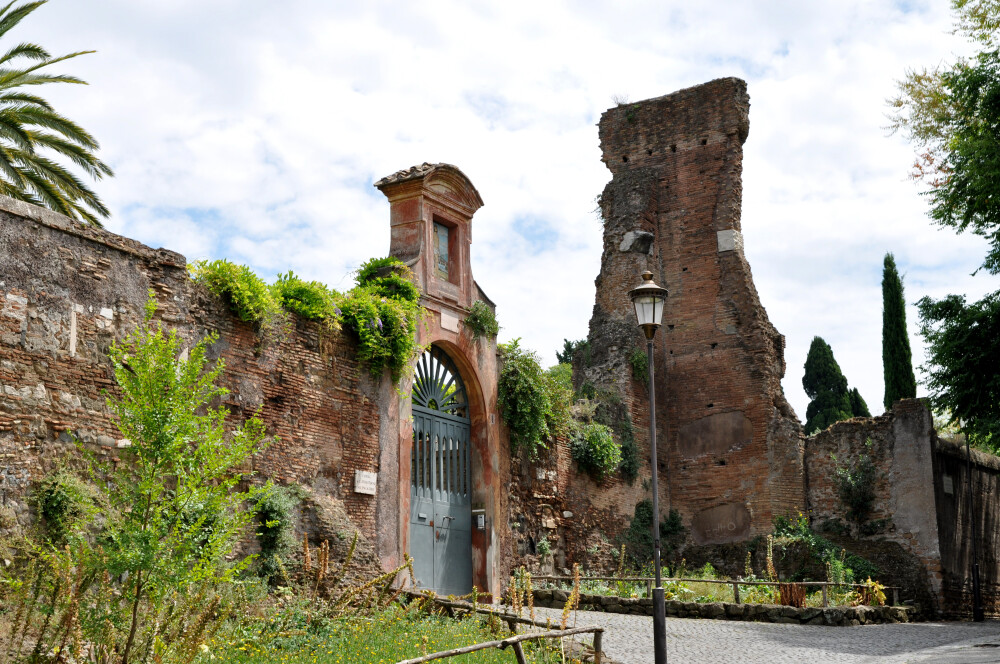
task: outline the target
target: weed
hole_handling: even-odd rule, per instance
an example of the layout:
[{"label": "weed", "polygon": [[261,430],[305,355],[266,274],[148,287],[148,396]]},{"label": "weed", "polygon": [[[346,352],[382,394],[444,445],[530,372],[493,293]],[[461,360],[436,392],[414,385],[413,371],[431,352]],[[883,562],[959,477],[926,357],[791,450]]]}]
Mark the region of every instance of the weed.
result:
[{"label": "weed", "polygon": [[500,328],[493,309],[483,301],[477,300],[470,308],[468,314],[464,320],[464,324],[470,331],[474,338],[484,337],[489,338],[495,338],[499,332]]}]

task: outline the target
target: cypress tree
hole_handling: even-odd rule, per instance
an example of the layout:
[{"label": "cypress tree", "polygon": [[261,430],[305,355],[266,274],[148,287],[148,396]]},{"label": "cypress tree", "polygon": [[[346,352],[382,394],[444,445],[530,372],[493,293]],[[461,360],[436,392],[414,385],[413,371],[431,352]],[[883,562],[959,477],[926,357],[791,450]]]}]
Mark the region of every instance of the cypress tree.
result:
[{"label": "cypress tree", "polygon": [[836,421],[852,418],[852,407],[846,379],[834,357],[830,346],[821,337],[814,337],[807,356],[803,381],[803,388],[812,401],[807,406],[805,432],[808,435],[825,428]]},{"label": "cypress tree", "polygon": [[871,417],[871,414],[864,399],[861,396],[857,388],[853,388],[849,394],[852,416],[855,417]]},{"label": "cypress tree", "polygon": [[897,271],[893,255],[887,252],[884,259],[884,267],[882,283],[883,301],[883,359],[885,392],[884,397],[884,405],[887,410],[891,409],[893,402],[903,398],[912,398],[916,396],[916,383],[912,365],[911,351],[906,330],[903,284]]}]

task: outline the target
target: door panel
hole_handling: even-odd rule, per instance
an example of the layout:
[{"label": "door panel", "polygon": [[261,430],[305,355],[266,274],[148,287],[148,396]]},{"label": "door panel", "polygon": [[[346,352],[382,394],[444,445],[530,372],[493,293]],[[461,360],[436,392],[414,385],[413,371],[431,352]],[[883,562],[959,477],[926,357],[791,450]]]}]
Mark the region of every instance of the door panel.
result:
[{"label": "door panel", "polygon": [[449,358],[437,347],[432,347],[418,362],[413,399],[413,438],[411,450],[411,485],[410,552],[414,560],[414,572],[418,586],[431,589],[440,594],[467,594],[472,588],[470,428],[464,388]]}]

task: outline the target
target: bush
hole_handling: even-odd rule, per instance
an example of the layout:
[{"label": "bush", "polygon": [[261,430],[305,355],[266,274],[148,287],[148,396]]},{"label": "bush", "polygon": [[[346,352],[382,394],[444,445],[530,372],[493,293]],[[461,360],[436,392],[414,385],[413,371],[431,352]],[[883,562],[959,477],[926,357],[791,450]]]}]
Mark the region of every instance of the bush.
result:
[{"label": "bush", "polygon": [[258,331],[275,327],[281,314],[281,309],[269,286],[247,266],[232,263],[226,260],[207,261],[203,260],[191,264],[189,268],[194,280],[222,299],[238,317],[242,321],[253,324]]},{"label": "bush", "polygon": [[320,282],[314,281],[304,281],[290,271],[286,274],[280,274],[272,288],[275,298],[283,308],[306,319],[322,322],[332,329],[340,329],[342,313],[338,304],[343,296]]},{"label": "bush", "polygon": [[283,580],[287,575],[284,563],[286,557],[292,550],[296,543],[294,536],[294,511],[299,502],[298,497],[291,488],[271,485],[266,492],[257,497],[255,504],[258,527],[256,534],[261,551],[257,561],[257,570],[260,576],[270,581]]},{"label": "bush", "polygon": [[575,423],[573,416],[574,393],[572,387],[572,367],[567,364],[558,364],[545,371],[545,389],[548,394],[550,405],[549,413],[546,417],[546,424],[551,435],[571,436],[575,428]]},{"label": "bush", "polygon": [[[633,518],[628,528],[620,537],[621,543],[625,544],[627,554],[636,569],[642,569],[653,557],[653,536],[652,531],[653,513],[651,500],[647,499],[636,504]],[[677,510],[672,509],[665,520],[660,522],[661,558],[665,559],[676,550],[685,539],[686,529]]]},{"label": "bush", "polygon": [[419,303],[420,293],[412,279],[412,272],[400,261],[393,257],[370,260],[363,264],[357,275],[358,285],[348,293],[341,306],[344,322],[359,338],[359,357],[367,366],[372,376],[379,377],[387,367],[391,372],[397,381],[418,351],[415,335],[418,321],[423,314]]},{"label": "bush", "polygon": [[[835,479],[839,498],[847,510],[846,516],[860,527],[872,510],[874,505],[876,496],[875,491],[878,474],[875,464],[870,455],[873,445],[869,438],[865,444],[865,451],[861,452],[855,462],[849,466],[837,466]],[[835,463],[837,458],[831,455]]]},{"label": "bush", "polygon": [[631,353],[629,357],[629,362],[632,370],[632,374],[634,379],[645,384],[649,379],[649,368],[647,351],[645,349],[635,348]]},{"label": "bush", "polygon": [[536,458],[540,449],[546,448],[550,432],[547,420],[552,417],[552,406],[546,378],[535,353],[520,348],[519,339],[499,346],[501,365],[498,383],[498,404],[503,418],[509,429],[512,451],[526,450],[531,458]]},{"label": "bush", "polygon": [[491,338],[496,337],[500,329],[499,325],[494,312],[485,302],[478,300],[469,308],[469,313],[464,320],[464,324],[471,331],[474,338],[484,337]]},{"label": "bush", "polygon": [[42,478],[37,487],[32,498],[41,520],[46,539],[53,545],[58,546],[65,544],[70,534],[79,527],[92,506],[95,498],[95,491],[78,477],[68,470],[60,467]]},{"label": "bush", "polygon": [[582,426],[574,435],[571,445],[571,451],[572,457],[582,469],[596,479],[600,480],[612,474],[617,470],[621,461],[621,450],[619,446],[614,440],[610,429],[605,425],[595,423]]}]

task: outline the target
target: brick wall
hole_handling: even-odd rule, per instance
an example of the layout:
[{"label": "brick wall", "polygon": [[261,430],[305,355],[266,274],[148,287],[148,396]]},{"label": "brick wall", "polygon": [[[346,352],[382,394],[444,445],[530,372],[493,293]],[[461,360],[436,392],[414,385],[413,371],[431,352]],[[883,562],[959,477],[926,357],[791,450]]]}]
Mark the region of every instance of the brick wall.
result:
[{"label": "brick wall", "polygon": [[[575,357],[576,381],[619,396],[632,416],[643,467],[640,480],[649,478],[646,386],[632,378],[628,358],[635,350],[645,350],[645,341],[635,324],[627,292],[639,283],[642,270],[652,270],[656,282],[670,291],[654,353],[662,510],[678,509],[696,544],[735,542],[770,530],[772,517],[804,508],[801,428],[781,389],[784,339],[771,325],[757,295],[740,237],[742,144],[747,139],[749,102],[744,81],[724,78],[658,98],[611,108],[601,117],[600,134],[603,160],[614,175],[599,199],[604,222],[604,248],[589,336],[591,357]],[[592,500],[630,518],[636,501],[648,496],[641,480],[632,486],[616,485],[599,489]]]},{"label": "brick wall", "polygon": [[117,456],[120,438],[105,404],[104,392],[115,389],[106,352],[112,340],[120,339],[138,323],[149,289],[156,294],[159,318],[190,344],[212,330],[220,335],[209,351],[211,360],[221,356],[227,366],[222,383],[231,391],[225,399],[232,426],[259,409],[274,443],[251,462],[260,479],[310,484],[315,494],[341,500],[354,527],[392,557],[393,532],[379,536],[376,527],[377,497],[353,493],[354,470],[378,471],[381,452],[380,431],[399,431],[386,401],[397,398],[387,377],[374,381],[356,359],[355,342],[346,334],[328,333],[312,322],[290,319],[284,337],[263,344],[252,328],[233,317],[219,300],[188,280],[184,256],[165,250],[155,250],[103,230],[81,227],[56,214],[0,197],[0,505],[24,524],[29,518],[26,496],[32,484],[64,458],[75,455],[74,437],[105,456]]}]

